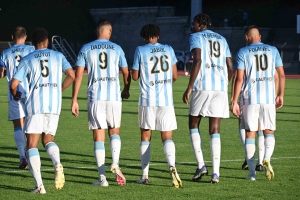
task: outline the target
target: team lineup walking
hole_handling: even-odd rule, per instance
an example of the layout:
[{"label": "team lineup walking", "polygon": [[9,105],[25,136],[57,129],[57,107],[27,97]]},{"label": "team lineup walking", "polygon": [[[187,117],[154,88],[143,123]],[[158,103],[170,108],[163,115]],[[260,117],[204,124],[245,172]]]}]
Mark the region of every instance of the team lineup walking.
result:
[{"label": "team lineup walking", "polygon": [[[82,46],[78,54],[74,70],[62,53],[48,49],[48,31],[43,28],[36,28],[31,35],[33,46],[24,44],[27,37],[25,27],[16,27],[12,34],[13,46],[3,52],[0,57],[0,78],[7,77],[8,87],[8,95],[9,121],[13,121],[14,129],[14,138],[19,155],[18,166],[21,169],[29,168],[35,183],[32,193],[46,194],[41,172],[42,164],[38,146],[39,138],[53,164],[54,174],[54,187],[58,190],[62,189],[68,180],[64,173],[64,168],[60,158],[60,149],[55,141],[55,137],[60,117],[63,91],[72,85],[71,112],[75,117],[81,116],[78,100],[81,86],[87,88],[86,100],[87,106],[87,129],[92,131],[93,147],[88,147],[93,152],[98,173],[97,180],[91,184],[95,186],[108,187],[109,183],[105,171],[106,157],[105,140],[108,133],[112,161],[110,168],[118,185],[123,186],[128,185],[126,172],[120,168],[122,126],[126,126],[126,119],[122,118],[122,102],[130,98],[132,79],[139,82],[139,98],[136,106],[138,111],[136,118],[138,122],[137,126],[140,130],[140,156],[141,176],[135,183],[147,185],[151,182],[151,170],[149,170],[151,150],[151,139],[158,136],[153,131],[159,131],[170,179],[170,185],[176,188],[182,188],[186,179],[181,179],[180,169],[177,173],[176,162],[180,162],[176,157],[176,151],[173,133],[177,128],[176,111],[173,97],[174,83],[178,78],[175,52],[171,45],[159,43],[161,28],[155,24],[146,24],[140,28],[140,36],[144,44],[136,47],[132,66],[127,66],[126,53],[122,47],[110,40],[114,30],[111,22],[107,19],[100,19],[96,25],[96,39]],[[185,129],[190,141],[197,165],[194,173],[190,175],[190,181],[200,181],[210,175],[211,184],[222,184],[221,161],[221,137],[222,127],[226,125],[226,118],[230,118],[230,111],[239,120],[237,125],[243,145],[240,150],[245,159],[242,168],[250,171],[245,176],[245,180],[256,181],[256,171],[265,171],[265,175],[268,180],[273,180],[276,175],[270,161],[275,147],[276,111],[284,105],[285,77],[282,60],[276,47],[262,43],[259,28],[253,24],[245,28],[246,46],[239,50],[234,63],[226,39],[221,35],[210,30],[212,23],[208,15],[201,13],[193,18],[189,43],[192,60],[191,70],[186,89],[182,96],[182,104],[188,104],[187,116],[188,123]],[[200,126],[201,120],[208,117],[212,168],[207,167],[203,153]],[[255,165],[255,144],[256,132],[258,136],[259,158]],[[88,80],[88,86],[82,86],[82,80],[86,69]],[[227,95],[231,86],[232,96]],[[63,72],[66,76],[63,81]]]}]

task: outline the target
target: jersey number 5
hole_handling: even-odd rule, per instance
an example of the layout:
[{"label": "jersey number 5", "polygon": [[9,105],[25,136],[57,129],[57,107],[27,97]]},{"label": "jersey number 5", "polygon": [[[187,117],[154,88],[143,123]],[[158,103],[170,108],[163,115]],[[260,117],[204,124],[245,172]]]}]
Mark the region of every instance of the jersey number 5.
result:
[{"label": "jersey number 5", "polygon": [[40,60],[41,73],[42,77],[48,77],[49,73],[49,69],[47,65],[46,65],[48,61],[49,60]]},{"label": "jersey number 5", "polygon": [[[158,64],[160,65],[160,69],[164,72],[167,72],[169,69],[169,64],[166,59],[168,59],[168,56],[164,55],[162,55],[162,57],[161,55],[159,59],[157,56],[155,56],[151,57],[150,60],[151,61],[155,60],[154,61],[154,64],[151,71],[151,74],[160,73],[160,71],[161,70],[157,69],[156,68]],[[164,69],[164,65],[166,66]]]}]

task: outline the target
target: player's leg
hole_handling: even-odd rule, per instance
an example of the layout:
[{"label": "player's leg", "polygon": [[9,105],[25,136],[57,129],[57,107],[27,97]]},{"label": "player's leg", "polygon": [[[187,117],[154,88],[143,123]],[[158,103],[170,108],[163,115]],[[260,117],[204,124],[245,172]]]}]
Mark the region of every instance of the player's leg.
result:
[{"label": "player's leg", "polygon": [[60,160],[60,151],[58,146],[55,142],[55,137],[58,125],[59,117],[59,115],[51,114],[44,114],[44,125],[42,137],[42,143],[48,155],[51,159],[53,163],[55,181],[54,179],[55,188],[58,189],[62,189],[65,183],[65,178],[64,174],[63,167]]},{"label": "player's leg", "polygon": [[23,102],[21,100],[19,101],[18,101],[13,100],[9,101],[9,120],[12,120],[14,128],[14,138],[17,148],[19,154],[20,160],[19,168],[22,169],[26,169],[27,167],[27,162],[25,153],[25,149],[26,139],[24,133],[23,126],[24,128],[24,116],[25,118],[24,106]]},{"label": "player's leg", "polygon": [[121,118],[122,106],[121,102],[117,101],[107,101],[106,104],[106,117],[108,128],[108,132],[110,139],[110,143],[112,158],[111,170],[116,176],[116,180],[118,184],[122,186],[126,184],[126,180],[119,166],[119,162],[121,147],[120,130]]},{"label": "player's leg", "polygon": [[99,180],[93,183],[93,185],[106,186],[108,186],[108,183],[106,179],[105,166],[105,147],[104,143],[105,139],[105,129],[107,129],[106,110],[106,102],[104,101],[95,101],[88,104],[88,124],[89,130],[93,131],[94,149],[94,154],[98,171],[99,176]]},{"label": "player's leg", "polygon": [[220,171],[220,167],[221,149],[220,130],[220,128],[221,118],[211,117],[209,119],[209,125],[210,141],[210,145],[212,161],[213,171],[211,182],[214,183],[218,183],[219,181]]},{"label": "player's leg", "polygon": [[257,138],[258,154],[258,160],[256,166],[256,171],[263,171],[263,165],[262,167],[263,161],[265,148],[264,150],[264,143],[265,141],[263,132],[260,128],[260,123],[258,129],[257,134]]},{"label": "player's leg", "polygon": [[199,128],[198,129],[201,120],[201,116],[195,116],[189,115],[189,125],[190,135],[190,139],[194,153],[195,156],[198,164],[198,166],[192,178],[192,180],[197,181],[195,180],[200,180],[202,177],[203,176],[208,174],[208,171],[205,164],[204,159],[202,148],[202,144],[200,131]]},{"label": "player's leg", "polygon": [[241,114],[239,120],[238,118],[239,133],[240,139],[242,143],[243,147],[243,149],[245,157],[244,163],[242,165],[242,169],[244,170],[248,170],[248,167],[246,159],[245,143],[246,134],[245,129],[242,129],[241,126],[242,115]]}]

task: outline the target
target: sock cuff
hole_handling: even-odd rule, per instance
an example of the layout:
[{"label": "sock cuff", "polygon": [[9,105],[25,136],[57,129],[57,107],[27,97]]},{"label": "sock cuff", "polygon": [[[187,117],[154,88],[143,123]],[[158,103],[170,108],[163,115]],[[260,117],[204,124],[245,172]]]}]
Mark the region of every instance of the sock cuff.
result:
[{"label": "sock cuff", "polygon": [[150,142],[148,141],[141,141],[140,146],[143,146],[150,145]]},{"label": "sock cuff", "polygon": [[28,153],[28,157],[39,156],[39,153],[38,148],[32,148],[27,150],[29,151],[26,153]]},{"label": "sock cuff", "polygon": [[174,143],[173,140],[165,140],[163,144],[166,145],[164,144],[170,143]]},{"label": "sock cuff", "polygon": [[14,131],[20,131],[24,130],[20,127],[16,127],[15,129],[14,127]]},{"label": "sock cuff", "polygon": [[104,150],[105,149],[104,144],[104,142],[96,141],[98,142],[94,142],[94,150]]},{"label": "sock cuff", "polygon": [[114,140],[115,139],[120,140],[120,136],[118,134],[114,134],[110,136],[110,140]]},{"label": "sock cuff", "polygon": [[50,147],[57,146],[58,147],[56,143],[52,142],[48,142],[45,146],[46,152]]},{"label": "sock cuff", "polygon": [[268,138],[266,137],[271,137],[275,138],[274,135],[275,134],[266,134],[265,137]]},{"label": "sock cuff", "polygon": [[255,144],[255,139],[253,138],[246,138],[245,140],[245,144]]},{"label": "sock cuff", "polygon": [[218,133],[213,133],[215,134],[211,134],[210,137],[212,139],[216,138],[220,138],[220,134]]},{"label": "sock cuff", "polygon": [[263,136],[264,135],[262,131],[259,131],[257,132],[258,136]]},{"label": "sock cuff", "polygon": [[198,133],[199,135],[200,132],[198,128],[193,128],[195,129],[190,129],[190,134],[193,134]]}]

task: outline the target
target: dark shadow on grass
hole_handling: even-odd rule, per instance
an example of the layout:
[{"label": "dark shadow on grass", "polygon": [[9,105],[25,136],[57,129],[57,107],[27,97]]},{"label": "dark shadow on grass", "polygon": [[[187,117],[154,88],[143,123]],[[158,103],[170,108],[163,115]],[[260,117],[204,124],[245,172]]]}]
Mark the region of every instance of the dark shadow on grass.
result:
[{"label": "dark shadow on grass", "polygon": [[28,194],[31,190],[26,189],[19,187],[13,187],[8,185],[4,185],[0,184],[0,188],[2,188],[8,190],[12,190],[21,191],[28,192]]},{"label": "dark shadow on grass", "polygon": [[[70,96],[63,96],[62,99],[72,99],[72,97]],[[77,100],[87,100],[87,97],[83,98],[84,97],[78,97]]]}]

